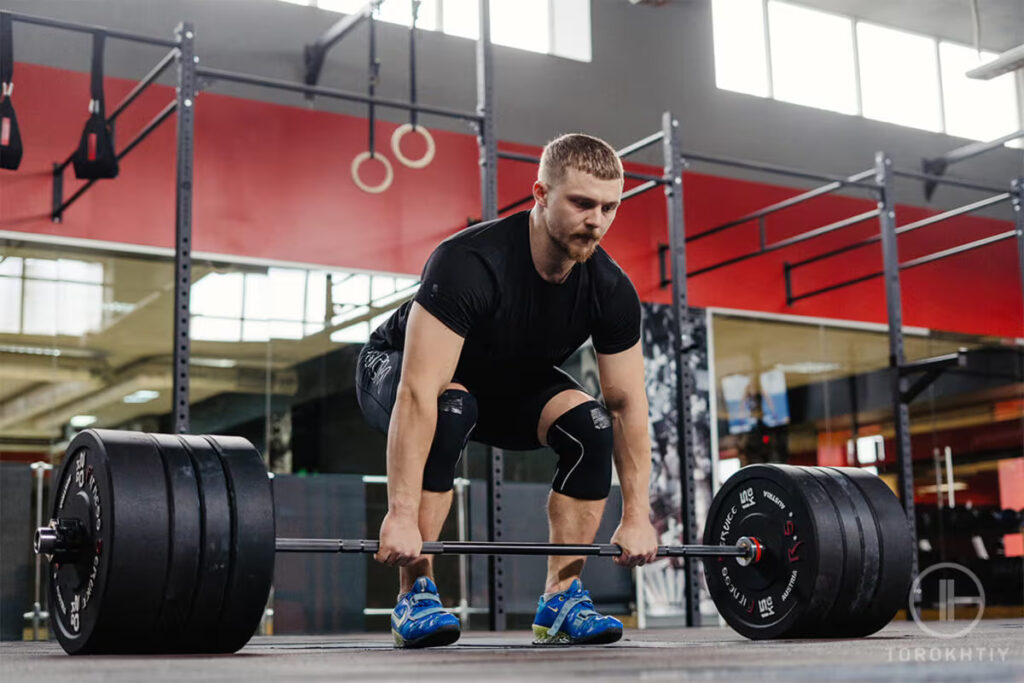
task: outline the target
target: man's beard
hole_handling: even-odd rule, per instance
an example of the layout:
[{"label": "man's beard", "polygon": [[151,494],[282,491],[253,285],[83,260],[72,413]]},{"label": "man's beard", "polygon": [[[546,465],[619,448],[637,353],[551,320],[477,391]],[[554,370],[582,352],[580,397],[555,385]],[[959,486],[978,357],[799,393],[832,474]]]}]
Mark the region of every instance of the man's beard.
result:
[{"label": "man's beard", "polygon": [[599,240],[595,238],[589,238],[584,241],[581,237],[587,237],[579,235],[571,235],[566,238],[553,238],[555,242],[566,256],[573,261],[577,263],[584,263],[595,253]]}]

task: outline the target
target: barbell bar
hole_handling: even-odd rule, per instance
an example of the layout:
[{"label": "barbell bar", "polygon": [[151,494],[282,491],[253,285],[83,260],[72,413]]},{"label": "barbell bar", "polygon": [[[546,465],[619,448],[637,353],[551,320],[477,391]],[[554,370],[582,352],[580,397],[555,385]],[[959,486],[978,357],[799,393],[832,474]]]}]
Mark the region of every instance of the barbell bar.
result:
[{"label": "barbell bar", "polygon": [[[505,542],[457,542],[439,541],[422,543],[421,554],[486,555],[598,556],[618,556],[622,554],[622,548],[615,544],[561,544]],[[379,540],[318,539],[314,538],[276,538],[275,551],[285,553],[376,553],[379,549]],[[736,557],[739,561],[753,562],[760,558],[761,546],[758,540],[744,537],[731,546],[695,545],[669,546],[658,546],[657,557]]]}]

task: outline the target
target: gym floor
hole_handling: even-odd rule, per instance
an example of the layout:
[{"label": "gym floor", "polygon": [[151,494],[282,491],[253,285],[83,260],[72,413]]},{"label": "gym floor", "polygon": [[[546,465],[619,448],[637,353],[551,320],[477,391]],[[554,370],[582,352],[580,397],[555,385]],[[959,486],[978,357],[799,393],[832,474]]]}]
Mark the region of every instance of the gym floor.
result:
[{"label": "gym floor", "polygon": [[5,642],[0,645],[0,680],[5,682],[62,680],[89,681],[276,680],[356,680],[389,681],[442,680],[556,680],[583,678],[593,681],[632,680],[755,680],[818,681],[822,680],[977,681],[1024,680],[1024,619],[980,621],[967,635],[953,639],[932,638],[911,622],[894,622],[872,637],[854,640],[748,641],[727,628],[628,630],[625,639],[611,646],[538,648],[530,646],[530,633],[518,631],[500,633],[468,632],[455,646],[421,651],[395,651],[387,633],[338,635],[256,637],[236,655],[194,656],[68,657],[55,642]]}]

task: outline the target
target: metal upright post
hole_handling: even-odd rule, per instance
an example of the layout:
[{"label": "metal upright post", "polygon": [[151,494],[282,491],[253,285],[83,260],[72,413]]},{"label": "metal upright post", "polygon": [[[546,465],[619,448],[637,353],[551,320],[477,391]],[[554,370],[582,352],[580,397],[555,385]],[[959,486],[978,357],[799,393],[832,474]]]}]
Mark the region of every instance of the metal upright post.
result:
[{"label": "metal upright post", "polygon": [[[694,392],[695,384],[683,349],[689,345],[684,338],[684,327],[688,319],[685,224],[683,211],[682,156],[679,134],[679,122],[668,112],[664,112],[662,121],[664,164],[664,176],[670,180],[665,188],[671,257],[672,307],[673,334],[676,346],[676,395],[680,471],[682,491],[682,512],[683,544],[697,544],[693,443],[693,426],[689,401]],[[695,562],[688,561],[685,566],[685,581],[686,621],[688,626],[700,626],[699,585]]]},{"label": "metal upright post", "polygon": [[481,188],[481,216],[485,221],[497,218],[497,140],[494,123],[493,58],[493,50],[490,35],[490,18],[489,0],[478,0],[480,22],[476,56],[477,64],[477,113],[483,118],[478,124],[478,139]]},{"label": "metal upright post", "polygon": [[194,30],[191,23],[185,21],[177,29],[179,44],[177,104],[177,158],[175,243],[174,330],[172,407],[175,433],[187,433],[189,429],[190,287],[191,279],[193,165],[194,145],[194,106],[197,89],[196,60],[194,49]]},{"label": "metal upright post", "polygon": [[[479,35],[476,54],[477,70],[477,113],[482,117],[477,125],[481,189],[481,216],[484,221],[497,219],[497,140],[494,127],[493,90],[493,54],[490,36],[490,0],[478,0],[479,20]],[[490,542],[503,540],[502,496],[504,471],[502,449],[489,448],[488,493],[490,501],[488,520]],[[491,556],[488,561],[488,575],[490,618],[490,630],[501,631],[506,629],[506,616],[504,594],[504,560],[502,556]]]},{"label": "metal upright post", "polygon": [[887,308],[889,340],[890,385],[897,452],[899,494],[909,522],[912,542],[912,575],[916,577],[918,570],[917,539],[915,521],[912,457],[909,420],[909,407],[904,393],[905,387],[903,368],[905,361],[903,344],[900,269],[895,219],[895,205],[892,166],[892,160],[883,152],[877,152],[875,159],[876,181],[879,187],[879,200],[878,205],[883,258]]},{"label": "metal upright post", "polygon": [[1012,196],[1011,200],[1012,204],[1017,241],[1019,270],[1022,298],[1024,300],[1024,177],[1012,180]]}]

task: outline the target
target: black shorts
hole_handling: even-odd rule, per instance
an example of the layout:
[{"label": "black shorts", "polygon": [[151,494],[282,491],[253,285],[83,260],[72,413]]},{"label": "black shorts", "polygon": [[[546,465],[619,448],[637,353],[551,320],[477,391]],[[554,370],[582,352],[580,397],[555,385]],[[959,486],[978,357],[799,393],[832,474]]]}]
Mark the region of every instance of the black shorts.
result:
[{"label": "black shorts", "polygon": [[[566,372],[554,365],[522,373],[514,387],[498,386],[471,390],[478,403],[478,422],[470,438],[479,443],[510,450],[530,450],[542,447],[536,435],[542,410],[551,398],[563,391],[573,389],[586,392],[582,386]],[[366,421],[378,432],[387,433],[399,383],[403,352],[371,340],[360,352],[356,368],[356,396]],[[451,381],[465,385],[456,375]]]}]

